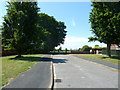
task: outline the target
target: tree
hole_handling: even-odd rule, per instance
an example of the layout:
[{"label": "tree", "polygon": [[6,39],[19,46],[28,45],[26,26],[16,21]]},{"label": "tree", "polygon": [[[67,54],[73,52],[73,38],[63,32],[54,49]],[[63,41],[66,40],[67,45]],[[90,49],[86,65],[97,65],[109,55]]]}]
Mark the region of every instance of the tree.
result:
[{"label": "tree", "polygon": [[93,49],[87,45],[84,45],[81,49],[81,51],[90,51],[90,49]]},{"label": "tree", "polygon": [[78,51],[81,51],[81,48],[79,48]]},{"label": "tree", "polygon": [[59,47],[58,52],[61,52],[62,51],[62,47]]},{"label": "tree", "polygon": [[62,47],[59,47],[59,50],[62,51]]},{"label": "tree", "polygon": [[56,47],[59,45],[64,43],[64,38],[65,40],[66,33],[65,29],[66,27],[64,23],[64,22],[57,21],[53,16],[50,16],[44,13],[39,13],[38,24],[39,27],[42,28],[44,33],[45,33],[44,36],[41,47],[42,51],[46,52],[51,51]]},{"label": "tree", "polygon": [[90,14],[90,21],[92,30],[90,30],[94,33],[94,37],[89,37],[89,41],[96,41],[96,40],[107,44],[107,54],[110,58],[111,57],[110,48],[112,43],[113,44],[118,44],[116,45],[120,44],[120,34],[119,36],[120,30],[120,11],[119,6],[120,8],[120,2],[93,2],[92,4],[93,8],[91,13]]},{"label": "tree", "polygon": [[4,16],[4,19],[2,31],[2,40],[3,46],[9,46],[14,49],[15,49],[16,53],[17,51],[18,56],[21,56],[21,54],[28,53],[33,50],[33,49],[35,45],[35,41],[36,43],[37,38],[36,36],[39,31],[37,31],[37,26],[36,28],[37,23],[36,21],[37,21],[38,14],[37,14],[39,10],[38,6],[37,8],[37,3],[35,2],[26,2],[20,1],[22,2],[8,2],[7,8],[8,7],[7,11],[7,15]]},{"label": "tree", "polygon": [[99,45],[95,45],[95,47],[99,47]]},{"label": "tree", "polygon": [[66,54],[68,50],[66,47],[65,50]]},{"label": "tree", "polygon": [[99,47],[99,45],[95,45],[92,49],[97,50],[99,50],[103,48]]}]

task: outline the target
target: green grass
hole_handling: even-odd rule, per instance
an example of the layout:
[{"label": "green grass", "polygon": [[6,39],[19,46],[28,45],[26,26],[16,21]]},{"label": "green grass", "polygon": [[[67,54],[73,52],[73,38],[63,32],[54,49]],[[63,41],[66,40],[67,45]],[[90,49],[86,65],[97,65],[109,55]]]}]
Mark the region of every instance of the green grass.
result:
[{"label": "green grass", "polygon": [[30,67],[38,63],[40,59],[40,57],[43,55],[39,54],[34,54],[30,55],[23,55],[23,57],[20,57],[16,58],[16,55],[10,56],[8,56],[2,57],[2,82],[0,82],[2,85],[3,86],[7,84],[10,80],[16,77],[22,72],[26,71],[26,70],[30,69]]},{"label": "green grass", "polygon": [[120,66],[120,57],[114,56],[113,55],[110,59],[108,56],[104,55],[90,54],[77,54],[81,57],[83,57],[96,60],[99,60],[110,63],[119,64]]},{"label": "green grass", "polygon": [[2,85],[2,61],[0,57],[0,88]]}]

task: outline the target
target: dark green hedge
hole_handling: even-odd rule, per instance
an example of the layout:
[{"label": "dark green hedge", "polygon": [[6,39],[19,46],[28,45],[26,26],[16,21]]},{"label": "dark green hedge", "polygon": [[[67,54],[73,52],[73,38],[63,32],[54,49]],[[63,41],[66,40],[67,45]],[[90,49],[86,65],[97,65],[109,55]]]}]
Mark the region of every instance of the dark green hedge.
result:
[{"label": "dark green hedge", "polygon": [[[111,55],[116,56],[120,56],[120,50],[111,50]],[[107,50],[105,49],[106,50],[102,50],[102,54],[107,55]]]}]

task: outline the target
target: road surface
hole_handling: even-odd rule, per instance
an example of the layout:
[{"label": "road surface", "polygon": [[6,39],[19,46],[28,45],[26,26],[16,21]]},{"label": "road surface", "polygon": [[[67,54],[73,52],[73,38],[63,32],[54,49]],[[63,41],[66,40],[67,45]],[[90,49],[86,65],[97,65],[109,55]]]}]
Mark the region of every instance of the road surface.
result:
[{"label": "road surface", "polygon": [[82,59],[73,55],[69,55],[70,54],[66,55],[53,55],[54,74],[54,79],[55,77],[54,84],[54,88],[118,88],[118,70],[107,66],[90,61]]},{"label": "road surface", "polygon": [[[51,88],[52,86],[53,81],[53,77],[52,66],[51,55],[45,55],[44,57],[40,59],[40,62],[35,65],[29,70],[22,73],[16,78],[9,83],[9,84],[5,86],[2,90],[14,90],[13,88],[17,88],[15,90],[19,90],[18,88],[22,88],[21,90],[23,89],[23,90],[27,88],[32,88],[32,90],[36,90],[38,88]],[[11,88],[13,89],[10,89]]]}]

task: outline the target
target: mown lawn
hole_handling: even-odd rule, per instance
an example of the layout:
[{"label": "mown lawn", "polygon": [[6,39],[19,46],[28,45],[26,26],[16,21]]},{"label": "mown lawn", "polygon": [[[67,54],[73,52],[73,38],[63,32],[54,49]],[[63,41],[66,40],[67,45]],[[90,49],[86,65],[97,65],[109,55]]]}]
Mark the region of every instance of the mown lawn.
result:
[{"label": "mown lawn", "polygon": [[114,56],[113,55],[110,59],[108,56],[104,55],[90,54],[78,54],[78,56],[87,58],[96,60],[100,60],[106,62],[117,64],[119,64],[120,66],[120,57]]},{"label": "mown lawn", "polygon": [[27,71],[25,70],[31,69],[29,68],[36,64],[40,61],[40,57],[42,57],[42,55],[40,54],[33,54],[31,55],[23,55],[23,57],[16,58],[16,55],[10,56],[1,57],[2,59],[1,58],[2,62],[2,82],[0,82],[1,85],[2,83],[2,86],[6,85],[9,81],[16,77],[22,72]]}]

